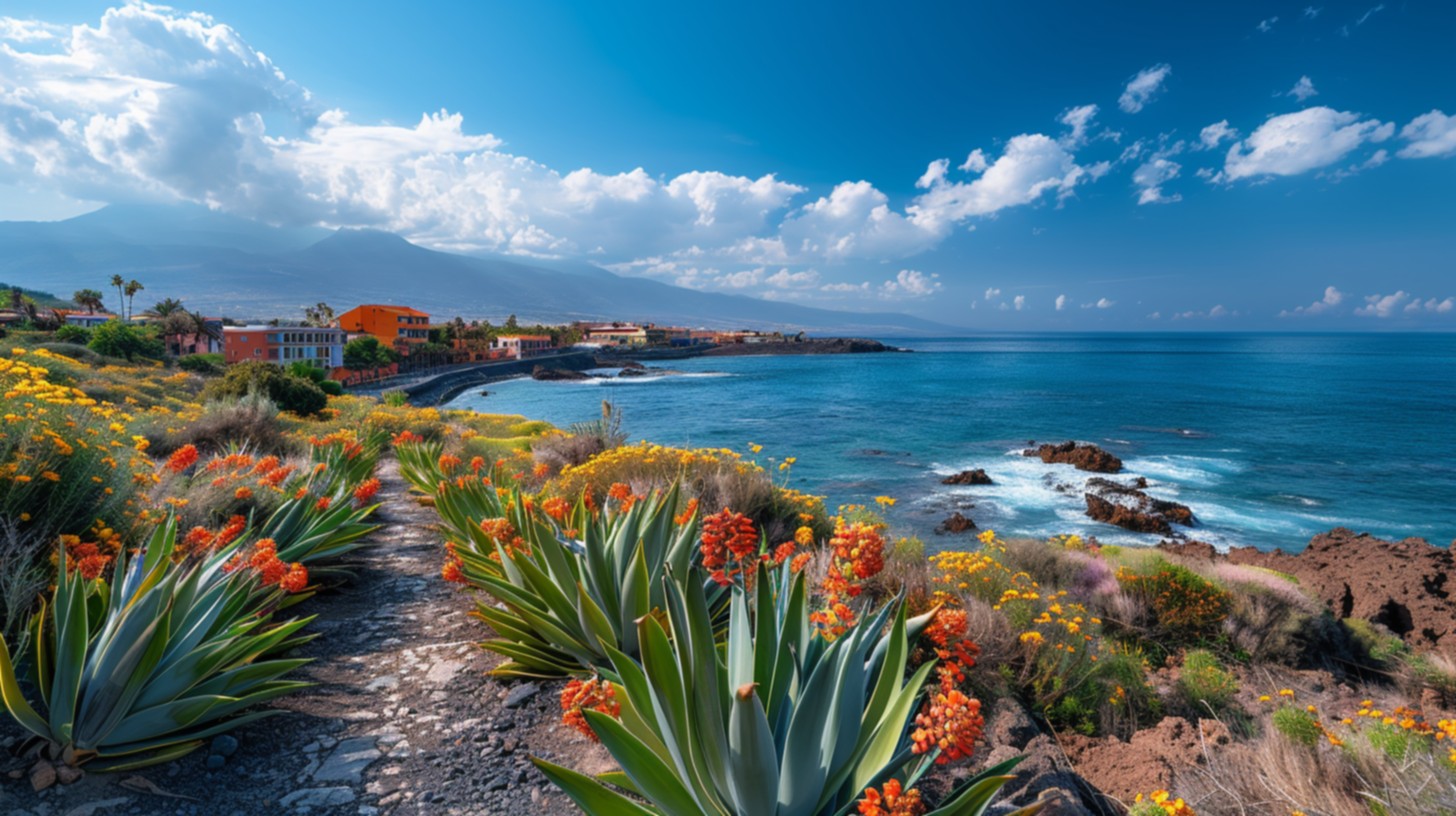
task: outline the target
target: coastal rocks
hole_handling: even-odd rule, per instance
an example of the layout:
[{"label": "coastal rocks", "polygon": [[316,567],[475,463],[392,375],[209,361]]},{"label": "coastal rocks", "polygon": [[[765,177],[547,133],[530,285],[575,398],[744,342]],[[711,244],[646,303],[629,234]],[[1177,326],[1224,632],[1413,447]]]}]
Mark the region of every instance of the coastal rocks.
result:
[{"label": "coastal rocks", "polygon": [[704,356],[742,356],[763,355],[881,353],[901,350],[875,340],[860,338],[810,338],[802,340],[754,343],[734,343],[711,348],[704,352]]},{"label": "coastal rocks", "polygon": [[994,484],[993,480],[988,476],[984,470],[979,468],[972,470],[965,470],[942,479],[941,483],[945,485],[990,485]]},{"label": "coastal rocks", "polygon": [[[1095,477],[1087,481],[1087,491],[1084,496],[1087,508],[1086,515],[1095,520],[1115,525],[1135,532],[1174,535],[1172,525],[1193,526],[1196,520],[1190,508],[1185,505],[1152,497],[1137,487],[1122,484],[1106,479]],[[1145,479],[1137,483],[1146,486]]]},{"label": "coastal rocks", "polygon": [[1123,463],[1118,457],[1092,444],[1079,445],[1074,440],[1059,444],[1043,444],[1035,449],[1029,448],[1023,451],[1023,455],[1030,457],[1039,457],[1044,463],[1051,464],[1056,463],[1069,464],[1079,470],[1101,473],[1119,473],[1122,469]]},{"label": "coastal rocks", "polygon": [[[1040,802],[1046,803],[1041,813],[1050,816],[1077,816],[1104,811],[1099,807],[1090,807],[1084,797],[1087,786],[1073,771],[1061,749],[1050,735],[1043,733],[1022,705],[1008,698],[999,698],[988,707],[984,732],[988,749],[982,761],[987,767],[1017,756],[1025,757],[1012,773],[1013,777],[1002,789],[987,813],[1004,813]],[[1095,799],[1096,792],[1087,791]]]},{"label": "coastal rocks", "polygon": [[1450,549],[1433,546],[1420,537],[1391,542],[1341,527],[1315,536],[1301,553],[1262,552],[1249,548],[1235,548],[1224,557],[1231,563],[1267,568],[1294,576],[1305,590],[1325,602],[1336,616],[1362,618],[1384,625],[1416,648],[1456,656],[1456,601],[1452,595],[1456,562]]},{"label": "coastal rocks", "polygon": [[531,372],[532,379],[540,381],[571,381],[591,379],[589,375],[582,372],[569,369],[557,368],[551,368],[537,364]]},{"label": "coastal rocks", "polygon": [[976,529],[976,525],[973,520],[965,516],[961,512],[956,511],[942,522],[937,529],[938,533],[959,534],[963,533]]}]

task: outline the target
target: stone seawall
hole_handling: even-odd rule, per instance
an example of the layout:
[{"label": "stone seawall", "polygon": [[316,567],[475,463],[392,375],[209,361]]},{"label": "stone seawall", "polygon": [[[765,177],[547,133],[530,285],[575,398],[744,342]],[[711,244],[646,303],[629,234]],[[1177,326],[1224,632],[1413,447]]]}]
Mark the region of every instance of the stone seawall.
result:
[{"label": "stone seawall", "polygon": [[410,404],[421,407],[439,406],[471,388],[508,378],[530,374],[537,365],[582,371],[596,367],[595,359],[590,352],[570,352],[503,362],[485,363],[466,369],[446,373],[402,388],[408,397]]}]

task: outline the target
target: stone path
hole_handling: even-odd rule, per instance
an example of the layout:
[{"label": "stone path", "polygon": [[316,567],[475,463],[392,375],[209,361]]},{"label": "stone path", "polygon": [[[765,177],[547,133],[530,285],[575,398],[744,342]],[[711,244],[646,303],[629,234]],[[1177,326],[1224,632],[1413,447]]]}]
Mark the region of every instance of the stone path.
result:
[{"label": "stone path", "polygon": [[[380,527],[360,556],[355,579],[300,606],[301,613],[319,616],[309,628],[321,636],[299,651],[315,660],[297,674],[316,686],[277,702],[284,713],[228,734],[182,760],[129,775],[89,775],[77,783],[34,794],[23,779],[0,778],[0,812],[17,816],[80,816],[174,814],[181,816],[311,813],[319,816],[561,814],[579,812],[528,761],[535,754],[593,774],[611,768],[606,752],[559,723],[559,683],[501,683],[483,674],[499,660],[474,644],[488,632],[484,624],[468,615],[470,600],[438,578],[441,548],[433,511],[410,498],[393,458],[381,462]],[[18,734],[8,722],[0,727],[0,747],[14,747]],[[18,760],[3,769],[19,769]]]}]

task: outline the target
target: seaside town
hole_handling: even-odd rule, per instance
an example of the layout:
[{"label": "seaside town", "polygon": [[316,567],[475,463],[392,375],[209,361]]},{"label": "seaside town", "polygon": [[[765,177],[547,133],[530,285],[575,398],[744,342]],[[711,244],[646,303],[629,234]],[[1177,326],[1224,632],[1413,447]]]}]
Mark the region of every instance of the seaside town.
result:
[{"label": "seaside town", "polygon": [[485,320],[433,320],[430,313],[398,304],[362,304],[338,313],[326,302],[303,308],[301,317],[256,323],[190,312],[181,301],[169,297],[141,310],[134,309],[135,296],[145,288],[140,282],[113,279],[118,309],[109,311],[101,290],[77,290],[69,303],[46,293],[27,293],[18,287],[8,287],[0,314],[0,329],[25,328],[56,331],[60,340],[85,345],[95,341],[99,352],[117,343],[151,351],[140,356],[174,359],[184,368],[218,368],[248,361],[267,362],[283,367],[301,366],[346,389],[387,384],[408,375],[540,358],[569,351],[627,352],[640,356],[686,356],[725,346],[802,343],[808,340],[804,334],[752,330],[713,330],[620,321],[576,321],[561,325],[520,325],[513,314],[496,326]]}]

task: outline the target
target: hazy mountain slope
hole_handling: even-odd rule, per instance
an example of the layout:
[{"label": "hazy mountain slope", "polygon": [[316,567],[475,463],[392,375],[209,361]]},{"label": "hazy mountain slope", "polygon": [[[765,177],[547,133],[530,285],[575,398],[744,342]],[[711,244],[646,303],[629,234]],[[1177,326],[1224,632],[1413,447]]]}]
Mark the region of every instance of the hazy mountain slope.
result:
[{"label": "hazy mountain slope", "polygon": [[953,328],[901,314],[843,312],[676,287],[654,280],[621,276],[580,261],[527,262],[508,258],[467,256],[424,249],[392,234],[375,231],[278,228],[193,207],[110,207],[62,222],[0,222],[0,279],[65,294],[85,286],[105,290],[113,273],[143,282],[138,304],[175,296],[196,309],[242,318],[292,317],[305,305],[323,300],[341,310],[366,301],[410,304],[442,318],[456,315],[497,319],[513,313],[524,320],[622,319],[717,327],[753,326],[880,334],[953,332]]}]

